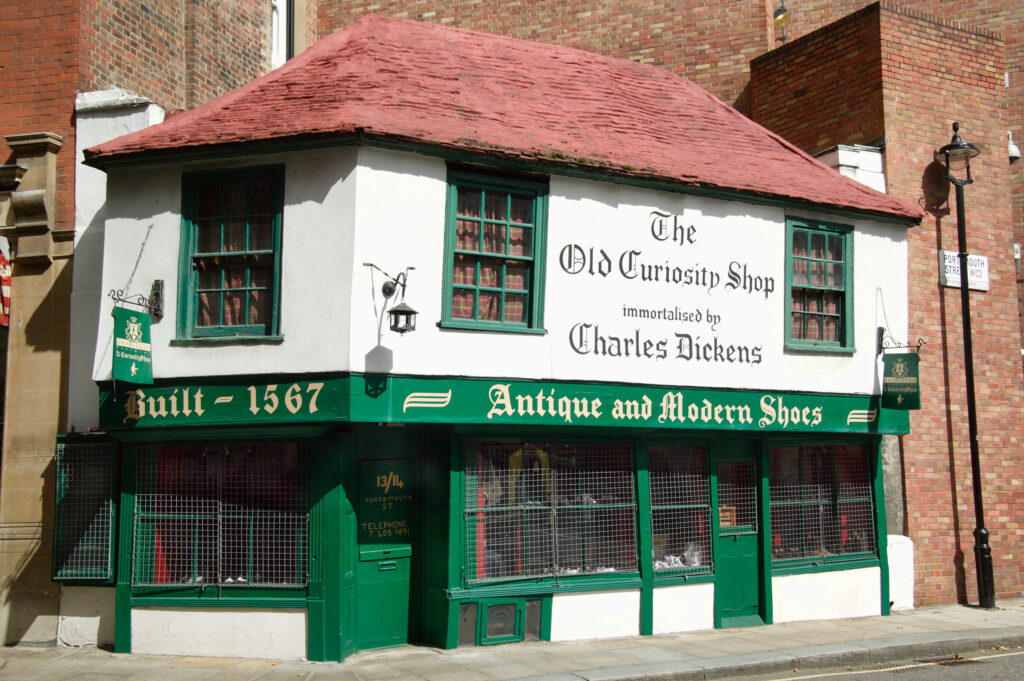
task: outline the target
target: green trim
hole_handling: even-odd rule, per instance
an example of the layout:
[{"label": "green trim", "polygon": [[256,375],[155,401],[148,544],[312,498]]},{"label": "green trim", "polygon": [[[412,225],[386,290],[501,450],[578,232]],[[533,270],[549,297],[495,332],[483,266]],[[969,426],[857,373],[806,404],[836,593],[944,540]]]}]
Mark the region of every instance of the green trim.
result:
[{"label": "green trim", "polygon": [[173,427],[154,430],[138,430],[110,431],[110,435],[122,442],[144,443],[153,442],[186,442],[201,441],[206,442],[244,440],[288,440],[314,438],[324,435],[331,426],[325,424],[306,426],[209,426],[194,428]]},{"label": "green trim", "polygon": [[[854,317],[854,227],[850,225],[831,223],[799,217],[787,216],[786,227],[785,277],[786,281],[784,349],[788,350],[848,354],[855,352]],[[793,240],[795,231],[824,234],[828,236],[840,236],[843,250],[843,279],[841,325],[841,341],[835,342],[793,339],[792,312],[793,289],[810,290],[818,289],[834,291],[839,289],[828,287],[814,287],[809,284],[795,287],[793,280],[794,261]],[[808,241],[808,254],[799,258],[809,264],[813,259],[810,254],[810,241]],[[830,275],[827,264],[824,264],[826,281]],[[815,312],[824,318],[824,310],[820,309]]]},{"label": "green trim", "polygon": [[[220,340],[250,340],[256,337],[277,337],[279,325],[281,277],[281,252],[284,199],[284,165],[252,166],[222,170],[185,173],[181,181],[181,239],[180,243],[176,332],[178,341],[194,341],[209,338]],[[222,184],[243,180],[247,191],[251,182],[268,181],[271,189],[271,205],[268,213],[256,213],[247,205],[242,213],[232,213],[224,207],[223,190],[221,185],[221,207],[212,219],[221,224],[222,235],[229,217],[244,220],[246,245],[239,251],[227,250],[223,242],[215,249],[208,252],[198,252],[198,203],[199,185],[206,183]],[[241,292],[246,299],[242,306],[248,312],[250,291],[260,291],[269,296],[269,317],[264,324],[243,324],[198,326],[199,275],[196,261],[213,258],[219,272],[227,271],[220,261],[229,257],[244,263],[241,271],[245,272],[246,281],[243,287],[226,285],[222,273],[220,283],[207,291],[219,291],[222,297],[218,309],[219,315],[228,304],[224,298],[228,291]],[[254,248],[249,244],[250,220],[254,218],[269,218],[269,248]],[[250,276],[256,258],[270,258],[271,282],[255,283]]]},{"label": "green trim", "polygon": [[640,625],[640,635],[653,635],[653,591],[655,579],[653,561],[649,557],[653,556],[652,503],[651,499],[649,465],[647,453],[647,442],[640,440],[634,444],[634,464],[636,476],[636,489],[637,501],[636,514],[639,552],[638,557],[638,566],[641,578]]},{"label": "green trim", "polygon": [[337,147],[365,146],[437,157],[447,161],[482,164],[505,171],[542,173],[624,185],[646,189],[713,198],[786,209],[799,208],[852,219],[867,219],[909,227],[921,224],[921,218],[912,218],[885,212],[840,207],[721,188],[687,185],[678,180],[645,174],[640,170],[623,167],[595,167],[571,158],[560,159],[553,156],[525,158],[522,153],[514,152],[502,155],[500,150],[474,151],[414,140],[359,133],[341,133],[328,135],[286,139],[269,144],[265,141],[207,146],[197,148],[121,155],[85,160],[86,165],[104,170],[152,165],[210,162],[222,163],[230,160]]},{"label": "green trim", "polygon": [[[445,221],[445,245],[443,265],[441,327],[483,331],[544,333],[543,317],[546,256],[547,209],[548,187],[546,183],[486,175],[459,170],[448,170]],[[532,197],[530,222],[517,223],[530,237],[530,251],[528,255],[511,254],[513,195]],[[503,321],[506,295],[528,296],[526,311],[528,318],[526,324]],[[479,215],[474,218],[458,217],[459,191],[473,188],[480,192]],[[477,221],[477,248],[459,249],[457,241],[457,224],[464,221]],[[480,296],[485,292],[500,297],[501,302],[498,322],[479,319]],[[511,260],[529,265],[525,289],[511,289],[504,269]],[[453,297],[455,289],[474,293],[472,318],[453,317]],[[505,217],[500,220],[488,220],[485,214],[485,197],[489,193],[505,196]],[[455,283],[455,260],[458,254],[475,263],[473,283]],[[485,251],[488,222],[503,226],[504,243],[499,250]],[[500,262],[499,282],[489,285],[483,283],[483,261]]]},{"label": "green trim", "polygon": [[523,595],[540,595],[558,593],[569,593],[589,591],[626,589],[640,589],[644,585],[640,575],[633,574],[616,577],[583,575],[542,580],[523,578],[525,579],[481,586],[451,588],[447,591],[449,600],[461,600],[491,597],[501,597]]},{"label": "green trim", "polygon": [[662,587],[673,586],[688,585],[715,582],[715,573],[704,571],[700,572],[668,575],[655,577],[653,586],[654,590]]},{"label": "green trim", "polygon": [[760,538],[759,559],[761,617],[764,624],[774,624],[771,554],[771,528],[769,464],[769,440],[762,440],[757,455],[758,466],[760,473],[759,506],[761,533]]},{"label": "green trim", "polygon": [[[132,596],[131,601],[131,607],[187,607],[191,608],[212,607],[247,608],[282,608],[307,609],[308,601],[305,597],[299,598],[294,597],[290,598],[230,597],[204,597],[142,596]],[[212,588],[207,591],[217,591]]]},{"label": "green trim", "polygon": [[115,652],[124,653],[131,653],[131,563],[133,552],[133,536],[134,520],[136,459],[134,445],[122,447],[121,486],[117,540],[117,562],[115,600]]},{"label": "green trim", "polygon": [[772,569],[772,576],[783,576],[849,570],[865,568],[880,567],[879,559],[872,557],[868,559],[855,559],[826,563],[810,563],[799,565],[781,567],[777,566]]},{"label": "green trim", "polygon": [[234,335],[232,336],[217,336],[186,338],[177,338],[171,339],[169,343],[171,346],[194,347],[221,344],[221,345],[234,344],[281,344],[286,338],[281,335],[254,335],[250,336],[242,335]]},{"label": "green trim", "polygon": [[888,556],[887,523],[885,504],[884,481],[884,474],[882,462],[881,438],[876,438],[872,452],[871,460],[873,476],[872,482],[874,487],[876,536],[878,556],[878,562],[881,573],[880,577],[881,615],[889,615],[891,611],[890,590],[890,576]]}]

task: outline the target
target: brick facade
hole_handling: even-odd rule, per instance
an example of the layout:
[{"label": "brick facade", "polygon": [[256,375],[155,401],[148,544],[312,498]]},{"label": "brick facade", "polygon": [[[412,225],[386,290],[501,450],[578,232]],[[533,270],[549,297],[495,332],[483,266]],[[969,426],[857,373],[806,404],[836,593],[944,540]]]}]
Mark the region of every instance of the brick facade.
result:
[{"label": "brick facade", "polygon": [[[941,166],[933,162],[933,151],[950,140],[952,121],[961,121],[963,137],[986,150],[971,167],[976,182],[965,189],[969,251],[989,258],[991,289],[972,294],[972,330],[986,522],[992,536],[997,597],[1019,596],[1024,586],[1024,530],[1020,523],[1024,508],[1019,489],[1024,467],[1019,445],[1024,426],[1024,415],[1015,405],[1022,400],[1020,342],[1011,241],[1013,234],[1009,196],[1011,176],[1004,152],[1006,119],[1002,40],[992,33],[960,29],[951,24],[875,4],[833,25],[802,37],[752,63],[751,89],[752,117],[813,153],[840,143],[864,143],[884,136],[888,192],[936,207],[920,226],[909,230],[910,337],[927,341],[922,357],[922,409],[912,413],[912,433],[902,441],[907,533],[915,541],[916,601],[922,604],[976,599],[973,531],[975,524],[969,450],[959,289],[938,285],[938,252],[957,249],[955,202]],[[789,65],[806,62],[823,73],[841,74],[842,89],[825,77],[793,76]],[[929,204],[923,186],[939,192],[942,198]]]}]

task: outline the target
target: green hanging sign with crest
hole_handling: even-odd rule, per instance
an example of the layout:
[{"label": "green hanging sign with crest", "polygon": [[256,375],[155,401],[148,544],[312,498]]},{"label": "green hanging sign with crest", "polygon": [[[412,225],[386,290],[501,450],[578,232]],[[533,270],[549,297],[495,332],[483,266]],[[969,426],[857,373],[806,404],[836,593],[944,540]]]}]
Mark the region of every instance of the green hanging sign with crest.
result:
[{"label": "green hanging sign with crest", "polygon": [[898,410],[911,410],[920,409],[919,364],[919,355],[914,353],[883,355],[882,408]]},{"label": "green hanging sign with crest", "polygon": [[149,314],[130,310],[116,306],[113,310],[114,324],[114,346],[112,376],[115,381],[121,381],[141,385],[153,385],[152,358],[150,336],[151,318]]}]

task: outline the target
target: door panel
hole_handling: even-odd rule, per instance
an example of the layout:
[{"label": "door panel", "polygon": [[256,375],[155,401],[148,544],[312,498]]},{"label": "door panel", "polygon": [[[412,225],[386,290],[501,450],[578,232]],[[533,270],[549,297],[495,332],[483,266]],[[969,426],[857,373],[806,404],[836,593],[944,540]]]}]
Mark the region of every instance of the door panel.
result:
[{"label": "door panel", "polygon": [[715,475],[717,506],[715,534],[716,552],[715,625],[722,628],[762,624],[762,577],[759,535],[762,530],[759,515],[758,491],[760,486],[757,459],[752,450],[742,444],[722,450],[716,458]]}]

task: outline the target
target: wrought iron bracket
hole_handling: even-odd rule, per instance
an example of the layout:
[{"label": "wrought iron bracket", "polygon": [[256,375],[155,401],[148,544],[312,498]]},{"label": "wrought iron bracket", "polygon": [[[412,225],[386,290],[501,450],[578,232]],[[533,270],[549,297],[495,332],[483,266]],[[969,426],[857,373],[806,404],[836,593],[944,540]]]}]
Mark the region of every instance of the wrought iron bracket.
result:
[{"label": "wrought iron bracket", "polygon": [[115,303],[120,303],[138,306],[145,309],[152,317],[154,321],[159,321],[163,315],[163,296],[164,280],[154,280],[148,298],[142,294],[129,295],[123,290],[111,289],[108,294]]},{"label": "wrought iron bracket", "polygon": [[882,354],[887,351],[892,351],[904,349],[911,349],[919,354],[926,343],[924,339],[918,338],[916,345],[909,342],[903,343],[897,340],[890,335],[884,327],[877,327],[876,350],[876,356]]}]

